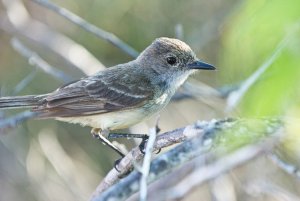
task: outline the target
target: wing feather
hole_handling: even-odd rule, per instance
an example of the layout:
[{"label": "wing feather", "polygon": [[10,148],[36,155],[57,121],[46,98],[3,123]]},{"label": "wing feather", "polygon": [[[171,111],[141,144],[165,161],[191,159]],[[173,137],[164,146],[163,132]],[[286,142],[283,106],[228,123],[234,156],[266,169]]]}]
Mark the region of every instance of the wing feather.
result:
[{"label": "wing feather", "polygon": [[40,117],[70,117],[99,114],[111,112],[139,107],[154,96],[151,82],[146,77],[140,76],[129,76],[116,73],[117,68],[105,71],[97,75],[91,77],[87,77],[60,88],[41,100],[40,105],[32,110],[40,112]]}]

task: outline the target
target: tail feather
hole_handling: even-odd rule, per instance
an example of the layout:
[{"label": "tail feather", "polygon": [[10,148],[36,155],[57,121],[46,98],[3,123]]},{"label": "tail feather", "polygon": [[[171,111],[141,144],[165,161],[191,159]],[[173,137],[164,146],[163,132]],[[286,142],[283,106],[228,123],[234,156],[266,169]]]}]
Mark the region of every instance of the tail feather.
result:
[{"label": "tail feather", "polygon": [[27,95],[25,96],[6,97],[0,97],[0,109],[20,108],[32,107],[37,106],[40,104],[40,100],[47,96],[45,95]]}]

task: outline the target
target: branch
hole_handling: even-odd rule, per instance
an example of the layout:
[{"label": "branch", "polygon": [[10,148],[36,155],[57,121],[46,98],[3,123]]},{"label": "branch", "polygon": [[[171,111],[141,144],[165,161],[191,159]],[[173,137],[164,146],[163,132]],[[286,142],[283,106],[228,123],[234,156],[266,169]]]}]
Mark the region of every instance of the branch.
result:
[{"label": "branch", "polygon": [[13,128],[15,127],[22,122],[32,118],[37,114],[34,113],[29,111],[25,111],[25,112],[20,113],[10,118],[5,119],[1,120],[0,121],[0,133],[4,133],[7,129]]},{"label": "branch", "polygon": [[245,94],[250,88],[273,63],[278,57],[281,53],[283,49],[286,45],[290,37],[289,36],[291,35],[287,35],[280,41],[275,49],[275,50],[271,55],[250,77],[246,79],[236,91],[234,91],[230,94],[229,95],[227,99],[227,109],[226,109],[228,112],[233,110],[238,104]]},{"label": "branch", "polygon": [[272,153],[268,155],[269,157],[274,163],[275,164],[281,169],[287,173],[293,176],[296,176],[297,179],[300,179],[300,171],[298,167],[292,164],[286,162],[279,158],[276,154]]},{"label": "branch", "polygon": [[[230,132],[240,132],[242,127],[243,133],[238,133],[236,134],[249,136],[253,132],[257,132],[255,136],[262,134],[261,137],[270,135],[277,131],[280,124],[282,123],[266,120],[258,120],[263,124],[268,125],[260,133],[249,126],[252,121],[240,120],[235,121],[228,119],[221,121],[201,122],[163,134],[158,136],[154,147],[154,151],[160,148],[176,143],[186,141],[171,150],[157,157],[151,164],[148,183],[150,183],[165,175],[177,167],[198,156],[206,156],[210,148],[215,147],[222,147],[225,151],[223,135],[216,135],[222,131]],[[93,201],[107,200],[110,199],[123,200],[139,190],[139,181],[142,175],[138,172],[136,170],[116,184],[115,183],[119,180],[118,176],[124,175],[124,172],[128,173],[132,167],[133,160],[134,161],[142,159],[142,154],[134,148],[120,163],[120,167],[117,168],[122,171],[119,173],[114,169],[110,171],[94,193],[91,199]],[[257,126],[255,123],[251,126]]]},{"label": "branch", "polygon": [[6,14],[0,16],[0,28],[5,31],[9,33],[14,35],[19,34],[31,40],[48,48],[61,57],[69,63],[80,70],[86,75],[91,75],[101,70],[105,69],[105,66],[96,58],[84,47],[64,35],[53,30],[44,24],[32,18],[26,9],[22,1],[18,0],[13,0],[7,1],[1,0],[6,9]]},{"label": "branch", "polygon": [[113,34],[102,29],[94,25],[89,23],[80,17],[76,15],[68,10],[64,8],[60,7],[48,0],[31,0],[43,6],[48,9],[49,9],[62,16],[73,23],[79,26],[83,29],[87,31],[92,33],[98,37],[103,39],[106,40],[126,53],[130,56],[134,58],[136,58],[139,54],[139,53],[123,41]]},{"label": "branch", "polygon": [[273,136],[272,138],[256,144],[247,146],[240,149],[229,155],[224,157],[209,165],[204,166],[199,168],[191,174],[185,178],[178,184],[173,188],[167,192],[165,192],[167,196],[167,200],[179,199],[182,198],[194,189],[195,187],[200,185],[207,181],[211,180],[224,173],[248,162],[257,157],[262,155],[270,150],[275,146],[279,139]]},{"label": "branch", "polygon": [[156,129],[155,127],[151,129],[150,129],[148,142],[146,147],[145,154],[141,171],[142,177],[141,175],[140,184],[141,188],[140,193],[140,201],[146,201],[147,195],[147,182],[149,174],[151,160],[152,150],[155,142],[156,136]]},{"label": "branch", "polygon": [[[119,172],[114,168],[110,170],[110,171],[98,186],[96,190],[92,196],[92,201],[106,190],[117,182],[125,175],[133,169],[134,161],[138,161],[142,159],[143,155],[138,147],[136,147],[129,152],[120,162],[118,165]],[[157,136],[156,141],[153,148],[153,152],[158,151],[158,150],[172,145],[178,143],[185,141],[185,140],[194,137],[198,133],[202,131],[201,127],[197,126],[199,124],[195,124],[174,130]],[[205,124],[210,124],[208,123],[202,123]]]},{"label": "branch", "polygon": [[29,83],[33,80],[37,73],[37,71],[35,70],[31,72],[18,83],[15,87],[12,93],[14,95],[18,94],[19,92],[27,86],[28,86]]},{"label": "branch", "polygon": [[14,49],[24,57],[28,59],[29,64],[34,66],[40,69],[46,73],[56,78],[57,79],[62,81],[66,83],[71,81],[72,80],[73,80],[70,76],[66,74],[62,71],[52,66],[44,60],[36,53],[32,51],[23,44],[16,38],[11,39],[11,43]]},{"label": "branch", "polygon": [[258,200],[262,200],[259,198],[263,198],[263,200],[275,200],[294,201],[299,201],[299,196],[296,195],[277,185],[273,183],[269,180],[270,181],[259,181],[259,180],[251,183],[247,185],[243,188],[246,193],[250,195],[253,199]]}]

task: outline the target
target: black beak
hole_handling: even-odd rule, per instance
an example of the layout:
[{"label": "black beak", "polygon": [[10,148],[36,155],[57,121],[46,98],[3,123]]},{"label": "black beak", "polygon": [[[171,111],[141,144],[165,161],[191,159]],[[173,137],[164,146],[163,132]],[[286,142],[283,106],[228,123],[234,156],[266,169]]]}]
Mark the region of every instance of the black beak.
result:
[{"label": "black beak", "polygon": [[196,69],[209,70],[216,70],[216,68],[212,65],[204,62],[200,60],[197,60],[187,65],[188,67],[188,68],[192,69]]}]

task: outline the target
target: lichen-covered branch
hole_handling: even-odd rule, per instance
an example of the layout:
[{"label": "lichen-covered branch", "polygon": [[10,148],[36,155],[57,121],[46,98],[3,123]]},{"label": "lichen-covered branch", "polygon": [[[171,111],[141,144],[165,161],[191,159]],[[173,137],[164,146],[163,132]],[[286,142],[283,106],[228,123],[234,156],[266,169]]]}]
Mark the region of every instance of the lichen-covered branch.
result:
[{"label": "lichen-covered branch", "polygon": [[[166,144],[168,146],[177,142],[184,142],[167,152],[159,156],[151,163],[148,181],[149,184],[167,174],[179,166],[194,158],[208,154],[223,154],[244,145],[244,144],[257,142],[266,137],[276,133],[281,126],[281,121],[274,119],[242,120],[235,120],[227,119],[222,121],[200,122],[193,125],[163,134],[157,138],[154,150],[165,146]],[[133,161],[139,160],[143,157],[134,148],[120,163],[121,172],[119,174],[115,169],[111,170],[99,186],[91,199],[92,201],[111,200],[124,200],[139,190],[139,182],[141,175],[138,171],[134,171],[125,178],[119,181],[119,177],[132,169]],[[214,151],[216,150],[220,151],[219,153]],[[214,150],[213,153],[209,150]],[[235,142],[232,140],[236,138]]]}]

